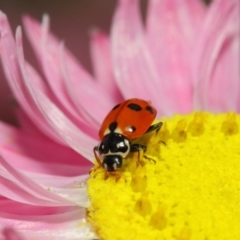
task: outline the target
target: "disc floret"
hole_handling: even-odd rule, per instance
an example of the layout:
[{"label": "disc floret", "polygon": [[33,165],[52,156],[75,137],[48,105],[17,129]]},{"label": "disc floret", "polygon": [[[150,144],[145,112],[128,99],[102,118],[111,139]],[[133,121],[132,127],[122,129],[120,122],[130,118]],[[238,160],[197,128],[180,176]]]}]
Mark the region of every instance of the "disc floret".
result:
[{"label": "disc floret", "polygon": [[236,239],[240,234],[240,210],[239,206],[240,192],[240,137],[239,133],[240,115],[235,113],[217,114],[199,112],[183,116],[178,114],[172,118],[165,118],[161,120],[164,124],[157,136],[153,134],[148,142],[146,153],[141,155],[141,164],[136,165],[137,153],[130,155],[124,162],[120,173],[125,177],[116,182],[114,178],[104,180],[103,173],[89,179],[88,183],[91,202],[88,218],[94,229],[102,239],[153,239],[181,240],[210,239],[215,240]]}]

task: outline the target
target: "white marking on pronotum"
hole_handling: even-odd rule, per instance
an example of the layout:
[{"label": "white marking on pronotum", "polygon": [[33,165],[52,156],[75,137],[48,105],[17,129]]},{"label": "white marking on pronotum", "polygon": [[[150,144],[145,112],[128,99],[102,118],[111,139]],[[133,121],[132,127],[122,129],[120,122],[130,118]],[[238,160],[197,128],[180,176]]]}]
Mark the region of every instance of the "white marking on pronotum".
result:
[{"label": "white marking on pronotum", "polygon": [[[117,133],[122,134],[122,132],[120,128],[116,128],[114,131],[114,133]],[[110,130],[108,129],[107,128],[104,132],[104,136],[105,136],[110,133]]]},{"label": "white marking on pronotum", "polygon": [[125,146],[124,142],[121,142],[116,145],[118,147],[116,148],[124,147]]}]

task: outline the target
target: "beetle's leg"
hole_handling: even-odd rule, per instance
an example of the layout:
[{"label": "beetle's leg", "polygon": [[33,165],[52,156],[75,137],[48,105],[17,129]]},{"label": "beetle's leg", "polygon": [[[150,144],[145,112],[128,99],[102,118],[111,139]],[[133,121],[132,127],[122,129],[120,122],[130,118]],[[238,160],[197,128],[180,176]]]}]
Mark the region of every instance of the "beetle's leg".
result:
[{"label": "beetle's leg", "polygon": [[[141,144],[132,144],[130,150],[130,152],[138,152],[138,157],[137,166],[139,165],[140,161],[140,150],[144,150],[142,151],[146,152],[147,148],[145,145]],[[146,156],[145,154],[144,157],[145,158],[149,161],[153,161],[156,165],[156,161],[155,160],[151,158]]]},{"label": "beetle's leg", "polygon": [[140,163],[140,151],[143,150],[145,152],[147,149],[146,145],[140,144],[131,144],[130,147],[130,152],[138,152],[138,156],[137,167]]},{"label": "beetle's leg", "polygon": [[166,143],[164,141],[160,140],[158,143],[164,144],[166,147]]},{"label": "beetle's leg", "polygon": [[89,174],[92,174],[90,173],[94,172],[93,179],[94,178],[99,174],[107,171],[104,170],[102,171],[95,172],[98,168],[96,169],[97,168],[90,170]]},{"label": "beetle's leg", "polygon": [[148,157],[145,155],[144,154],[144,158],[148,160],[149,161],[153,161],[154,163],[155,164],[156,164],[156,160],[152,159],[153,158]]},{"label": "beetle's leg", "polygon": [[123,177],[126,183],[127,181],[126,177],[122,174],[121,173],[121,172],[117,170],[116,172],[112,173],[111,174],[115,176],[115,181],[117,182]]},{"label": "beetle's leg", "polygon": [[[158,133],[161,128],[163,124],[163,122],[158,122],[160,123],[157,123],[153,125],[151,125],[145,133],[145,134],[153,131],[156,131],[156,135]],[[161,140],[161,141],[158,142],[161,143],[165,145],[167,144],[165,142]]]},{"label": "beetle's leg", "polygon": [[145,152],[147,149],[146,145],[140,144],[131,144],[130,147],[130,152],[140,152],[138,151],[143,150]]},{"label": "beetle's leg", "polygon": [[102,164],[98,154],[97,155],[98,150],[98,146],[95,146],[93,149],[94,154],[95,158],[97,161],[99,165],[100,168]]},{"label": "beetle's leg", "polygon": [[163,122],[159,122],[155,124],[150,126],[145,133],[145,134],[153,131],[156,131],[156,135],[157,134],[163,124]]},{"label": "beetle's leg", "polygon": [[108,173],[105,169],[104,180],[107,180],[109,176],[109,171]]},{"label": "beetle's leg", "polygon": [[120,172],[118,170],[115,174],[115,181],[118,182],[122,176]]},{"label": "beetle's leg", "polygon": [[[98,154],[97,155],[98,150],[98,146],[95,146],[93,149],[94,155],[96,160],[98,164],[98,167],[90,170],[89,174],[91,174],[91,172],[93,172],[94,170],[94,172],[99,168],[101,168],[102,164],[101,166],[101,161]],[[95,177],[98,173],[93,176]]]}]

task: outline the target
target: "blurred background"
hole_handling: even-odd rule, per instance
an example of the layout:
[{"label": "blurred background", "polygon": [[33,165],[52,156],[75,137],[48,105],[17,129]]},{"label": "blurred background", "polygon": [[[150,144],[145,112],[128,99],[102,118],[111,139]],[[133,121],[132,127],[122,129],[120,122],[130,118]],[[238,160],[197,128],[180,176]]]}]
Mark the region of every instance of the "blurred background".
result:
[{"label": "blurred background", "polygon": [[[114,9],[116,5],[116,0],[106,0],[102,1],[96,0],[88,1],[90,0],[72,0],[68,1],[64,0],[34,0],[36,1],[28,0],[0,0],[0,9],[7,14],[9,20],[14,33],[17,26],[22,24],[21,17],[26,14],[31,16],[40,21],[41,21],[43,13],[49,14],[51,27],[52,32],[60,38],[64,40],[65,44],[70,50],[81,62],[84,67],[89,71],[91,71],[91,67],[89,49],[89,29],[96,26],[109,33],[110,24]],[[14,106],[14,102],[11,96],[10,90],[4,77],[1,64],[0,67],[0,120],[16,124],[13,110]],[[24,49],[26,57],[30,63],[36,66],[38,65],[26,37],[24,35]]]},{"label": "blurred background", "polygon": [[[93,27],[97,27],[109,33],[112,17],[118,0],[36,0],[0,0],[0,10],[7,14],[9,20],[14,33],[17,26],[22,24],[21,17],[26,14],[31,16],[40,21],[44,13],[49,14],[51,22],[51,30],[55,35],[64,40],[65,44],[86,69],[90,72],[92,72],[89,50],[89,30]],[[14,107],[16,104],[14,101],[2,71],[2,68],[0,64],[0,120],[14,124],[17,124],[14,115]],[[34,67],[38,65],[25,36],[24,39],[24,49],[26,58]],[[146,13],[147,0],[141,0],[141,9],[144,18]]]}]

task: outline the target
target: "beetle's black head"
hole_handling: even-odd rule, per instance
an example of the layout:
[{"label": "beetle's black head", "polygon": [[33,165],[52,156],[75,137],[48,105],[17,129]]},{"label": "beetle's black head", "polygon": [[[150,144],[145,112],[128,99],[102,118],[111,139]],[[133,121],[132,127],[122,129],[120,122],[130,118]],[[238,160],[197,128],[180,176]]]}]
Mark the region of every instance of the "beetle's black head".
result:
[{"label": "beetle's black head", "polygon": [[114,172],[118,169],[121,168],[122,164],[122,156],[118,155],[106,155],[106,157],[105,155],[102,163],[102,166],[106,171],[110,172]]}]

